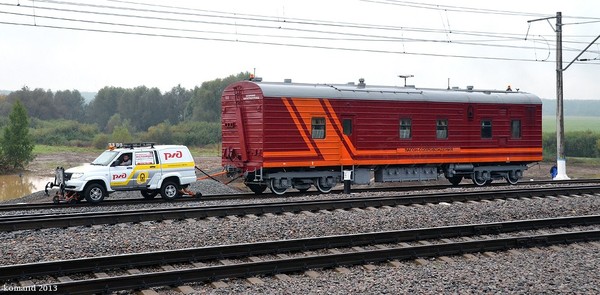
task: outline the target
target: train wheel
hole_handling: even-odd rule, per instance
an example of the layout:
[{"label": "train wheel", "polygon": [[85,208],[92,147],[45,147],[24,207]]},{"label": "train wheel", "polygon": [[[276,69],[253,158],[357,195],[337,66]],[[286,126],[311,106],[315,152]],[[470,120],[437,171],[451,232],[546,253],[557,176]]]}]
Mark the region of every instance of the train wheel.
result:
[{"label": "train wheel", "polygon": [[508,173],[505,178],[506,178],[507,182],[512,185],[516,185],[517,184],[519,179],[514,171],[512,171]]},{"label": "train wheel", "polygon": [[318,178],[314,180],[315,185],[318,191],[322,193],[328,193],[332,190],[333,186],[329,186],[325,184],[322,184],[320,180],[322,179]]},{"label": "train wheel", "polygon": [[275,179],[271,179],[270,184],[269,182],[269,187],[271,191],[277,195],[282,195],[286,193],[287,188],[279,188],[275,186]]},{"label": "train wheel", "polygon": [[260,184],[253,184],[247,183],[249,184],[246,184],[248,188],[256,194],[261,194],[266,190],[267,186],[268,185]]},{"label": "train wheel", "polygon": [[458,186],[462,180],[464,178],[461,176],[453,176],[449,178],[448,179],[453,186]]},{"label": "train wheel", "polygon": [[483,186],[487,184],[487,181],[483,176],[481,172],[475,172],[472,178],[473,183],[478,186]]}]

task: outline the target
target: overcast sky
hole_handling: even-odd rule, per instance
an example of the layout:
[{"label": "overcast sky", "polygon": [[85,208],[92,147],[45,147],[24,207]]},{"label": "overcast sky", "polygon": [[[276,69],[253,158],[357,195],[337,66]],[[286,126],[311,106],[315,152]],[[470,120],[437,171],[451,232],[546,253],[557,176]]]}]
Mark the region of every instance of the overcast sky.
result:
[{"label": "overcast sky", "polygon": [[[482,89],[505,89],[507,85],[551,99],[556,97],[556,49],[555,18],[528,24],[528,20],[555,16],[559,10],[563,16],[563,58],[565,66],[600,33],[600,0],[557,1],[484,1],[466,0],[417,2],[389,0],[357,0],[185,1],[181,0],[167,1],[135,0],[127,1],[50,1],[0,0],[0,89],[17,90],[24,86],[56,90],[74,89],[94,92],[105,86],[134,87],[142,85],[159,88],[164,92],[179,84],[189,89],[206,81],[245,71],[254,72],[265,81],[282,81],[287,77],[296,82],[319,83],[344,83],[364,78],[367,84],[388,85],[404,85],[398,75],[415,75],[406,82],[419,87],[447,88],[447,84],[464,88],[469,84]],[[593,60],[574,64],[564,72],[565,99],[600,99],[600,42],[596,42],[580,57]]]}]

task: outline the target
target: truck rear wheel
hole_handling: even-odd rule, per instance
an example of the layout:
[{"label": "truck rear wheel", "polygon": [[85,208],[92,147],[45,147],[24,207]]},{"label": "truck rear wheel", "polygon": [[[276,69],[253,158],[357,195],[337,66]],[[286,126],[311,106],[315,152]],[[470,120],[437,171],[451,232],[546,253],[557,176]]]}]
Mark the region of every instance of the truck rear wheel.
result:
[{"label": "truck rear wheel", "polygon": [[84,192],[84,196],[87,201],[92,204],[97,204],[101,202],[104,198],[106,195],[106,190],[101,184],[97,183],[91,183],[85,188]]},{"label": "truck rear wheel", "polygon": [[173,200],[178,197],[179,193],[178,191],[179,189],[178,185],[175,182],[171,181],[165,181],[161,187],[160,193],[162,198],[169,201]]}]

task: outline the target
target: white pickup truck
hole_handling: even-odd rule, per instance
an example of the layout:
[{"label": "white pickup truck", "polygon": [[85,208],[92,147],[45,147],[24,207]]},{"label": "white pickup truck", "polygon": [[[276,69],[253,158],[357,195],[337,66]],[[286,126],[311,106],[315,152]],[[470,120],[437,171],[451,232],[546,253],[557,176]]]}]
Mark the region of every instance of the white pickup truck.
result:
[{"label": "white pickup truck", "polygon": [[54,198],[55,203],[61,199],[69,201],[78,201],[84,198],[91,203],[99,203],[110,193],[117,191],[127,191],[138,190],[147,199],[154,198],[159,192],[164,200],[172,200],[179,196],[181,190],[197,180],[194,160],[188,148],[182,145],[156,145],[152,143],[131,143],[129,144],[116,144],[112,145],[92,162],[87,165],[67,169],[57,168],[55,180],[51,186],[59,186],[61,195],[57,194]]}]

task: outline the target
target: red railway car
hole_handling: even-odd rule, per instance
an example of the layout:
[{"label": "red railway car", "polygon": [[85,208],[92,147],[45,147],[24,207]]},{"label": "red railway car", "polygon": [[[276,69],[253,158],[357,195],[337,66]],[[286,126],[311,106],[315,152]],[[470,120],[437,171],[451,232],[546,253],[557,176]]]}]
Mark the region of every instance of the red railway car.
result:
[{"label": "red railway car", "polygon": [[364,82],[336,85],[330,84],[268,83],[255,80],[232,83],[224,91],[222,97],[222,164],[231,176],[243,174],[246,185],[258,194],[268,188],[278,194],[283,194],[289,187],[304,191],[314,186],[324,194],[343,179],[343,170],[351,171],[352,184],[367,184],[373,179],[377,182],[437,180],[442,174],[455,186],[466,177],[478,185],[485,185],[496,179],[505,179],[513,185],[522,177],[529,164],[542,160],[542,101],[535,95],[523,92],[464,89],[420,89],[412,87],[368,86]]}]

